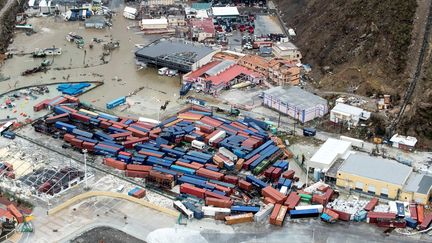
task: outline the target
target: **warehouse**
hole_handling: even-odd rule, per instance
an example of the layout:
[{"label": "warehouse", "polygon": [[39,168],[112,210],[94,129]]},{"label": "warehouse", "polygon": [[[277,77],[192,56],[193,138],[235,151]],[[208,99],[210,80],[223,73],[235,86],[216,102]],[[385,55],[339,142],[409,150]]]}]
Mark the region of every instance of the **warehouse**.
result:
[{"label": "warehouse", "polygon": [[398,148],[405,150],[411,151],[414,149],[417,142],[417,139],[414,137],[408,136],[404,136],[397,134],[396,134],[391,137],[390,142],[391,142],[393,147]]},{"label": "warehouse", "polygon": [[341,159],[346,159],[350,155],[351,147],[351,142],[336,139],[332,138],[328,138],[326,141],[312,157],[307,163],[308,168],[320,169],[324,171],[328,170],[333,164],[336,160]]},{"label": "warehouse", "polygon": [[140,23],[141,30],[155,30],[164,29],[168,28],[168,20],[165,18],[161,18],[159,19],[142,19]]},{"label": "warehouse", "polygon": [[166,67],[186,73],[196,69],[208,63],[216,51],[209,47],[202,44],[175,39],[166,40],[162,39],[136,51],[135,55],[139,64],[150,65],[161,67]]},{"label": "warehouse", "polygon": [[287,88],[278,86],[270,89],[264,92],[264,105],[296,119],[303,123],[310,121],[316,118],[322,117],[328,113],[328,109],[327,100],[304,90],[298,87],[291,87]]},{"label": "warehouse", "polygon": [[214,18],[233,19],[239,17],[239,15],[240,15],[238,10],[237,7],[212,7],[212,13]]},{"label": "warehouse", "polygon": [[409,201],[414,201],[423,204],[427,204],[430,200],[432,192],[432,176],[418,173],[412,173],[403,189],[403,191],[399,197],[400,200]]},{"label": "warehouse", "polygon": [[345,188],[374,195],[392,199],[397,199],[402,191],[404,186],[412,172],[412,167],[397,162],[397,161],[375,157],[364,154],[351,154],[344,162],[337,172],[337,185]]},{"label": "warehouse", "polygon": [[334,122],[335,123],[347,123],[348,126],[357,126],[361,119],[362,120],[368,120],[370,117],[371,113],[364,110],[360,108],[341,103],[339,103],[331,110],[330,115],[330,121]]}]

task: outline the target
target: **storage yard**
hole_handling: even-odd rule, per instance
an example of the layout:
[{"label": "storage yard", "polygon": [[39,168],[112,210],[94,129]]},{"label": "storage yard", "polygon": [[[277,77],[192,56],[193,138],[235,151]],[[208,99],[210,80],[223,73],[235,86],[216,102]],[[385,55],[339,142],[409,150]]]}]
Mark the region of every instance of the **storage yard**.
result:
[{"label": "storage yard", "polygon": [[[328,119],[333,101],[305,88],[304,84],[308,66],[302,64],[300,51],[289,41],[295,36],[281,24],[276,11],[267,9],[265,2],[226,7],[212,4],[175,5],[171,2],[141,5],[112,1],[106,6],[94,0],[90,6],[28,9],[27,23],[33,31],[23,32],[18,28],[1,68],[0,83],[0,200],[1,241],[20,236],[22,242],[85,242],[89,241],[124,242],[223,242],[268,241],[320,242],[339,241],[343,237],[349,242],[393,242],[397,241],[428,242],[432,241],[432,175],[431,152],[416,151],[414,139],[401,136],[393,144],[374,143],[316,129]],[[343,115],[331,117],[334,127],[368,127],[363,118],[347,118]],[[402,172],[395,176],[384,173],[389,167]],[[201,28],[193,25],[203,17],[207,22]]]}]

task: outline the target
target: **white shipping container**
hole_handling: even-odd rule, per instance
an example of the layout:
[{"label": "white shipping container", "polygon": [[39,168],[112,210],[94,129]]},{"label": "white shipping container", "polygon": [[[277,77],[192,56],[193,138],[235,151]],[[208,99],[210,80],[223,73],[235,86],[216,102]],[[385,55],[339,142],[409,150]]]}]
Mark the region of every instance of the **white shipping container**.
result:
[{"label": "white shipping container", "polygon": [[358,148],[363,148],[364,146],[364,141],[362,140],[349,137],[345,136],[340,136],[340,140],[344,141],[351,142],[351,145]]},{"label": "white shipping container", "polygon": [[186,215],[188,219],[192,219],[193,217],[193,212],[185,207],[182,202],[177,200],[173,202],[173,207],[177,209],[179,211],[184,215]]},{"label": "white shipping container", "polygon": [[303,210],[314,209],[318,209],[319,213],[322,213],[323,209],[323,205],[308,205],[306,206],[297,206],[296,205],[295,210]]},{"label": "white shipping container", "polygon": [[232,161],[237,161],[238,157],[233,153],[227,149],[223,147],[220,147],[219,149],[219,153],[220,153]]},{"label": "white shipping container", "polygon": [[205,148],[205,143],[197,140],[193,140],[191,144],[192,147],[195,148],[202,150]]},{"label": "white shipping container", "polygon": [[202,209],[203,212],[205,216],[216,216],[214,215],[218,212],[223,213],[229,213],[232,211],[228,208],[223,208],[207,206],[203,206]]},{"label": "white shipping container", "polygon": [[281,193],[285,195],[289,194],[288,193],[288,187],[284,186],[282,186],[280,190],[280,194]]},{"label": "white shipping container", "polygon": [[266,219],[271,213],[274,207],[274,204],[267,204],[258,211],[254,216],[255,223],[256,222],[260,222]]},{"label": "white shipping container", "polygon": [[225,138],[226,134],[226,132],[225,131],[221,131],[219,132],[215,135],[209,139],[209,144],[212,145],[213,145],[212,143],[216,140],[220,138]]}]

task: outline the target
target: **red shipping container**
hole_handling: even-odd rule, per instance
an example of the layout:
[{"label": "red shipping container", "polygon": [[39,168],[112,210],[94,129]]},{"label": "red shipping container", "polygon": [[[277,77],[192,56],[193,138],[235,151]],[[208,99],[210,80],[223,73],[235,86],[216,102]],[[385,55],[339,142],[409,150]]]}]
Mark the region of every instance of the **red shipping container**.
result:
[{"label": "red shipping container", "polygon": [[251,164],[257,159],[261,156],[258,154],[256,154],[245,162],[244,161],[243,168],[243,169],[248,170],[250,165]]},{"label": "red shipping container", "polygon": [[341,211],[333,209],[330,209],[335,212],[339,215],[339,219],[343,221],[350,221],[351,219],[351,214]]},{"label": "red shipping container", "polygon": [[276,204],[276,201],[273,199],[269,197],[264,197],[263,203],[266,204]]},{"label": "red shipping container", "polygon": [[77,113],[72,113],[71,112],[70,117],[73,119],[81,122],[88,123],[90,121],[90,117]]},{"label": "red shipping container", "polygon": [[275,204],[272,212],[269,218],[270,225],[271,224],[276,225],[276,219],[282,206],[281,204]]},{"label": "red shipping container", "polygon": [[186,183],[180,185],[180,193],[182,193],[192,195],[197,197],[200,198],[204,199],[205,195],[205,190],[191,185]]},{"label": "red shipping container", "polygon": [[158,134],[150,133],[149,135],[150,139],[155,140],[160,136]]},{"label": "red shipping container", "polygon": [[249,129],[249,127],[245,125],[238,122],[233,122],[229,125],[236,127],[240,129],[245,130]]},{"label": "red shipping container", "polygon": [[205,204],[208,206],[212,206],[224,208],[231,208],[231,207],[233,203],[231,200],[224,200],[216,198],[208,197],[206,197],[205,200]]},{"label": "red shipping container", "polygon": [[145,165],[131,164],[127,164],[127,170],[139,171],[146,172],[150,172],[152,170],[152,166]]},{"label": "red shipping container", "polygon": [[215,187],[215,189],[226,193],[227,195],[231,194],[231,189],[220,185],[208,182],[206,183],[209,185],[211,185]]},{"label": "red shipping container", "polygon": [[[103,129],[108,129],[112,124],[109,122],[105,121],[101,121],[99,126]],[[98,119],[100,119],[99,117]]]},{"label": "red shipping container", "polygon": [[65,134],[63,138],[64,140],[65,141],[70,143],[72,140],[73,138],[74,140],[75,136],[71,134]]},{"label": "red shipping container", "polygon": [[136,191],[132,196],[139,199],[144,197],[146,195],[146,191],[143,189],[139,189],[141,190]]},{"label": "red shipping container", "polygon": [[94,151],[95,143],[85,142],[83,142],[82,145],[83,148],[88,150],[89,151]]},{"label": "red shipping container", "polygon": [[57,122],[57,121],[61,121],[65,122],[69,120],[69,115],[68,113],[64,113],[59,115],[58,115],[47,118],[45,121],[47,124],[51,124]]},{"label": "red shipping container", "polygon": [[295,208],[299,203],[301,199],[299,195],[295,192],[291,192],[288,196],[284,203],[284,205],[288,206],[288,210],[291,210]]},{"label": "red shipping container", "polygon": [[222,125],[223,123],[223,122],[212,118],[207,116],[203,116],[200,121],[203,123],[214,127],[218,127]]},{"label": "red shipping container", "polygon": [[272,173],[276,168],[272,166],[268,168],[264,171],[264,176],[267,178],[271,178]]},{"label": "red shipping container", "polygon": [[365,207],[364,210],[369,211],[373,211],[373,210],[375,207],[379,202],[378,198],[375,197],[371,199]]},{"label": "red shipping container", "polygon": [[248,191],[252,190],[253,186],[252,184],[244,180],[239,180],[239,183],[238,184],[240,189],[242,189],[246,191]]},{"label": "red shipping container", "polygon": [[287,172],[283,173],[283,174],[282,176],[287,179],[293,179],[294,175],[295,175],[295,171],[293,170],[288,170]]},{"label": "red shipping container", "polygon": [[273,181],[278,180],[282,173],[282,169],[280,168],[276,168],[276,170],[275,168],[271,174],[271,177]]},{"label": "red shipping container", "polygon": [[237,176],[227,175],[224,176],[224,181],[228,183],[234,184],[235,185],[237,184],[239,179],[238,178]]},{"label": "red shipping container", "polygon": [[104,158],[104,164],[111,167],[121,170],[126,170],[126,163],[110,158]]},{"label": "red shipping container", "polygon": [[156,127],[158,128],[154,128],[149,132],[156,134],[158,134],[162,131],[160,127]]},{"label": "red shipping container", "polygon": [[138,153],[143,155],[156,157],[158,158],[162,158],[163,156],[164,155],[153,153],[154,152],[140,150],[139,152],[138,150]]},{"label": "red shipping container", "polygon": [[218,180],[222,180],[224,176],[224,174],[217,172],[209,170],[204,168],[200,168],[200,169],[196,171],[196,173],[197,175],[205,177],[211,179]]},{"label": "red shipping container", "polygon": [[83,148],[82,145],[83,141],[79,139],[73,138],[70,143],[75,147],[82,149]]},{"label": "red shipping container", "polygon": [[132,135],[132,133],[130,132],[122,132],[124,133],[120,133],[110,134],[111,137],[115,139],[113,140],[120,141],[126,140],[127,137]]},{"label": "red shipping container", "polygon": [[417,207],[417,219],[418,217],[417,221],[419,222],[420,225],[423,222],[424,218],[424,206],[422,204],[418,204]]},{"label": "red shipping container", "polygon": [[62,108],[66,110],[67,110],[72,113],[76,113],[77,111],[76,110],[71,108],[67,106],[59,106]]},{"label": "red shipping container", "polygon": [[23,223],[24,221],[23,215],[20,212],[16,207],[14,204],[9,204],[7,207],[8,211],[15,217],[18,222],[19,223]]},{"label": "red shipping container", "polygon": [[278,203],[283,203],[287,197],[274,188],[270,186],[268,186],[261,190],[261,194],[265,197],[269,197],[273,199]]},{"label": "red shipping container", "polygon": [[204,133],[211,134],[215,129],[214,127],[207,125],[202,125],[198,126],[199,130]]},{"label": "red shipping container", "polygon": [[184,138],[185,141],[191,143],[194,139],[195,141],[196,137],[191,135],[185,135]]},{"label": "red shipping container", "polygon": [[132,135],[140,138],[147,137],[148,135],[148,133],[141,131],[137,129],[130,127],[128,127],[125,129],[133,133],[132,134]]},{"label": "red shipping container", "polygon": [[131,157],[133,155],[131,153],[123,151],[120,151],[119,154],[122,155]]},{"label": "red shipping container", "polygon": [[410,217],[415,220],[419,219],[418,218],[417,213],[417,205],[414,203],[410,203],[409,205]]},{"label": "red shipping container", "polygon": [[225,200],[230,200],[230,198],[216,193],[206,190],[205,193],[205,197],[208,198],[206,197],[211,197],[220,199]]},{"label": "red shipping container", "polygon": [[315,193],[312,197],[312,203],[315,204],[319,204],[324,205],[326,204],[326,200],[325,200],[324,196],[316,194]]},{"label": "red shipping container", "polygon": [[34,106],[33,108],[35,112],[37,112],[46,108],[47,104],[49,100],[47,99],[46,99],[35,105]]},{"label": "red shipping container", "polygon": [[192,169],[197,170],[201,168],[202,168],[202,164],[201,166],[194,165],[191,163],[187,163],[179,161],[176,161],[175,164],[181,166]]},{"label": "red shipping container", "polygon": [[130,140],[123,142],[123,146],[124,145],[126,149],[131,149],[136,145],[134,144],[145,142],[146,142],[150,139],[147,137],[143,138],[136,138],[132,140]]},{"label": "red shipping container", "polygon": [[424,230],[428,228],[431,224],[432,220],[432,213],[428,213],[424,215],[424,217],[423,221],[420,225],[419,228],[420,230]]},{"label": "red shipping container", "polygon": [[147,178],[149,176],[149,172],[143,171],[126,170],[125,171],[125,176],[129,177],[142,178]]},{"label": "red shipping container", "polygon": [[189,164],[192,164],[190,165],[199,166],[201,168],[205,166],[201,164],[196,162],[193,162]]}]

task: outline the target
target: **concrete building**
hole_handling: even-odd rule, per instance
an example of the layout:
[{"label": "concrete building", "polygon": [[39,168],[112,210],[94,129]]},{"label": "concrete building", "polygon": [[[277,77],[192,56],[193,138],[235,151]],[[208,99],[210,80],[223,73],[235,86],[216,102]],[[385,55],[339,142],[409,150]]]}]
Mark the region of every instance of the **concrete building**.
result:
[{"label": "concrete building", "polygon": [[365,154],[351,154],[344,162],[337,172],[337,179],[336,184],[341,187],[385,198],[407,201],[414,201],[425,204],[430,200],[432,187],[432,176],[413,172],[413,168],[396,161],[377,157],[373,157]]},{"label": "concrete building", "polygon": [[240,16],[239,12],[237,8],[238,7],[212,7],[211,10],[211,12],[214,18],[220,18],[224,19],[229,18],[236,18]]},{"label": "concrete building", "polygon": [[206,40],[213,40],[215,36],[215,27],[212,19],[208,18],[204,19],[191,19],[189,22],[189,37],[191,40],[200,42]]},{"label": "concrete building", "polygon": [[141,31],[142,30],[152,30],[167,29],[168,27],[168,20],[165,18],[162,18],[158,19],[142,19],[140,22]]},{"label": "concrete building", "polygon": [[166,40],[162,39],[136,51],[135,55],[139,64],[150,65],[161,67],[167,67],[185,73],[195,70],[211,61],[212,56],[218,51],[199,43],[193,42],[189,42],[179,39],[172,39]]},{"label": "concrete building", "polygon": [[386,198],[397,199],[404,186],[412,172],[412,167],[407,166],[392,160],[374,157],[364,154],[351,154],[344,162],[337,172],[337,185],[345,188],[359,191]]},{"label": "concrete building", "polygon": [[268,79],[278,85],[298,85],[300,82],[300,67],[296,65],[296,64],[289,61],[282,59],[278,59],[276,58],[271,60],[268,64]]},{"label": "concrete building", "polygon": [[293,43],[289,42],[283,42],[281,43],[277,43],[273,45],[273,53],[275,57],[282,58],[300,63],[301,61],[302,56],[300,51],[299,50]]},{"label": "concrete building", "polygon": [[408,136],[404,136],[397,134],[396,134],[391,137],[390,142],[391,142],[393,147],[402,149],[410,151],[414,149],[417,142],[417,139],[414,137]]},{"label": "concrete building", "polygon": [[185,16],[183,15],[169,15],[167,18],[169,27],[170,26],[185,26],[186,24]]},{"label": "concrete building", "polygon": [[327,100],[304,90],[298,87],[283,87],[279,86],[270,89],[264,92],[264,99],[263,104],[282,113],[290,116],[298,120],[303,123],[310,121],[316,118],[322,117],[328,113],[328,109]]},{"label": "concrete building", "polygon": [[268,67],[268,62],[265,58],[255,55],[247,55],[243,57],[238,61],[238,64],[249,69],[261,74],[262,75],[266,78],[269,76],[268,71],[269,65]]},{"label": "concrete building", "polygon": [[418,173],[412,173],[403,189],[403,192],[400,194],[399,199],[405,201],[414,201],[418,203],[427,204],[430,200],[432,192],[432,176]]},{"label": "concrete building", "polygon": [[189,7],[186,7],[184,8],[186,19],[194,19],[192,18],[202,19],[209,18],[208,11],[209,10],[197,10],[193,8]]},{"label": "concrete building", "polygon": [[175,1],[173,0],[144,0],[143,2],[144,6],[148,6],[165,5],[174,5],[175,3]]},{"label": "concrete building", "polygon": [[307,163],[307,167],[321,170],[324,172],[328,170],[336,161],[336,160],[341,159],[345,160],[350,155],[351,149],[351,142],[341,140],[332,138],[328,138],[326,141],[319,149],[311,158]]},{"label": "concrete building", "polygon": [[260,83],[263,79],[262,75],[261,75],[241,66],[236,64],[235,61],[229,60],[225,60],[221,61],[214,61],[198,69],[183,76],[183,82],[193,82],[193,87],[197,90],[201,90],[206,93],[213,94],[219,94],[223,89],[239,83],[248,81],[252,83]]},{"label": "concrete building", "polygon": [[370,117],[371,113],[364,110],[358,107],[352,106],[346,104],[340,103],[339,103],[331,110],[330,115],[330,121],[331,121],[335,123],[347,123],[348,126],[357,126],[360,120],[368,120]]}]

